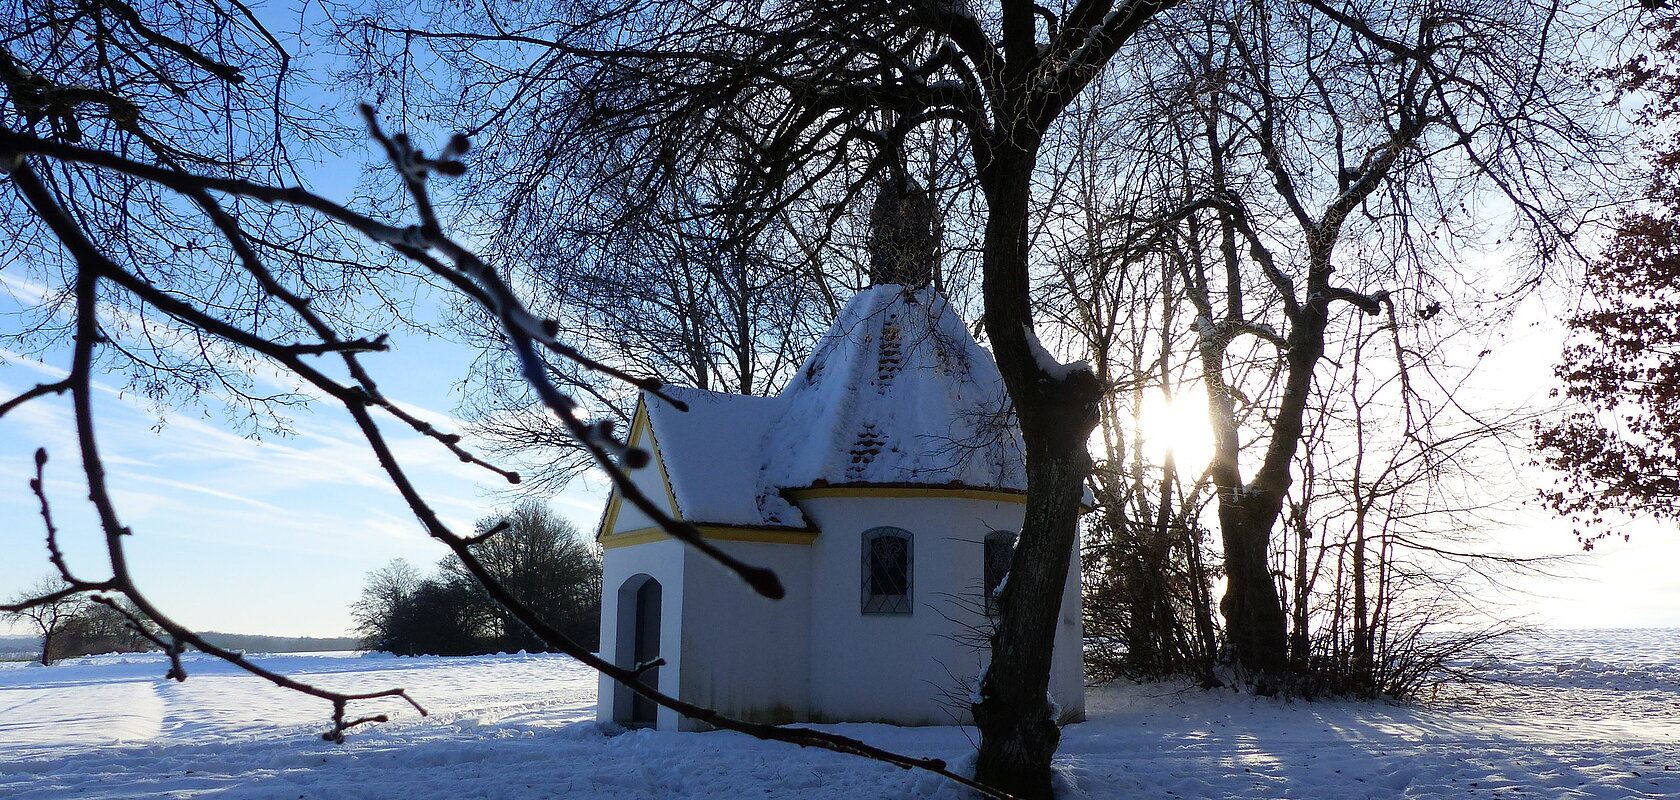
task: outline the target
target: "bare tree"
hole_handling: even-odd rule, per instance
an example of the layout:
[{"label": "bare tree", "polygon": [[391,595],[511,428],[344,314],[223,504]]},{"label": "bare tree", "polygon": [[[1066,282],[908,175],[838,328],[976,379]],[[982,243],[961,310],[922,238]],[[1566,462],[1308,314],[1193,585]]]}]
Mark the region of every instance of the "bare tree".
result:
[{"label": "bare tree", "polygon": [[129,602],[124,599],[96,595],[87,599],[87,603],[63,627],[55,641],[54,658],[64,658],[111,653],[141,652],[155,649],[155,629],[148,626]]},{"label": "bare tree", "polygon": [[[385,720],[385,716],[346,717],[349,703],[383,697],[411,698],[401,689],[359,693],[331,692],[275,673],[239,654],[216,646],[168,616],[144,594],[129,571],[124,537],[128,535],[108,486],[95,432],[90,364],[102,340],[99,291],[104,283],[131,293],[196,331],[258,354],[338,403],[354,422],[390,480],[430,536],[447,546],[490,597],[548,644],[688,717],[762,738],[864,756],[907,768],[925,769],[991,794],[999,793],[949,770],[942,761],[907,757],[831,733],[743,722],[661,693],[637,682],[638,670],[617,667],[566,636],[500,583],[472,549],[499,531],[464,534],[451,530],[414,486],[373,414],[390,415],[459,457],[517,481],[518,475],[501,471],[463,448],[458,437],[413,418],[381,393],[359,358],[384,348],[383,341],[347,340],[311,310],[311,304],[274,279],[259,258],[247,257],[236,263],[316,332],[313,343],[286,343],[255,334],[192,302],[165,292],[128,270],[92,243],[33,174],[30,157],[59,160],[91,169],[109,169],[159,184],[203,203],[209,215],[221,214],[211,192],[303,207],[393,249],[452,285],[504,322],[503,332],[540,397],[614,480],[622,495],[674,536],[728,568],[765,597],[779,598],[784,592],[774,572],[739,561],[706,542],[692,525],[669,518],[626,477],[629,469],[646,466],[649,456],[613,437],[610,425],[584,423],[574,402],[549,382],[539,348],[563,359],[580,357],[557,337],[557,324],[531,315],[494,271],[440,229],[426,186],[433,173],[459,173],[467,142],[459,135],[434,158],[414,147],[405,136],[389,136],[378,126],[371,108],[363,107],[372,133],[407,183],[422,221],[402,228],[357,213],[304,190],[196,175],[133,161],[111,153],[59,143],[10,130],[0,130],[0,156],[11,160],[11,179],[77,262],[76,345],[66,379],[35,387],[0,405],[0,413],[57,394],[69,393],[81,445],[80,460],[110,560],[110,577],[98,581],[81,577],[61,556],[42,477],[49,457],[37,452],[35,482],[53,563],[72,590],[119,593],[158,628],[157,643],[174,658],[169,676],[182,681],[187,676],[178,656],[186,644],[230,662],[277,685],[326,700],[333,705],[333,726],[324,736],[337,741],[354,726]],[[332,354],[344,360],[349,379],[341,382],[308,364],[307,357]],[[52,595],[29,598],[0,610],[24,610],[58,598]],[[248,257],[238,231],[225,230],[229,243]],[[658,383],[619,375],[657,393]]]},{"label": "bare tree", "polygon": [[491,8],[482,30],[453,30],[429,21],[408,25],[377,24],[402,36],[491,48],[524,45],[540,53],[529,69],[496,90],[503,97],[555,86],[561,122],[543,147],[555,155],[555,172],[565,171],[565,160],[626,153],[647,196],[655,197],[718,148],[751,154],[754,180],[736,190],[727,207],[743,219],[764,221],[828,184],[839,199],[855,197],[882,173],[905,168],[903,143],[939,123],[964,146],[965,163],[978,195],[985,328],[1024,433],[1029,476],[1026,514],[974,716],[983,733],[977,778],[1023,797],[1050,795],[1050,760],[1060,736],[1046,699],[1051,637],[1077,534],[1078,503],[1091,465],[1084,444],[1097,419],[1099,384],[1087,369],[1067,369],[1046,358],[1034,335],[1027,234],[1034,167],[1046,132],[1128,39],[1171,2],[1089,2],[1057,11],[1011,1],[985,10],[941,2],[797,2],[768,6],[703,0],[654,6],[587,3],[529,13]]},{"label": "bare tree", "polygon": [[360,638],[360,646],[369,649],[389,650],[388,644],[398,633],[393,623],[397,621],[400,610],[408,603],[423,581],[421,574],[406,559],[397,558],[368,575],[361,594],[350,610],[355,626],[354,633]]},{"label": "bare tree", "polygon": [[[103,150],[169,169],[279,184],[297,181],[296,165],[349,138],[360,138],[292,95],[304,77],[284,44],[246,4],[203,0],[32,0],[0,8],[0,87],[5,125],[61,143]],[[193,199],[117,172],[75,169],[57,160],[36,167],[40,184],[100,248],[115,253],[167,291],[187,293],[242,319],[258,321],[278,340],[307,334],[280,310],[281,302],[247,284],[222,280],[223,266],[236,258],[214,220]],[[110,368],[123,389],[163,405],[213,398],[226,406],[227,421],[249,432],[286,428],[288,409],[306,398],[252,379],[247,367],[256,362],[236,348],[217,347],[126,292],[108,292],[103,300],[122,320],[106,326],[111,345],[101,349],[101,368]],[[352,332],[351,339],[401,323],[403,309],[389,290],[399,279],[394,271],[366,268],[375,261],[394,263],[376,249],[361,247],[342,230],[303,217],[290,208],[229,197],[220,224],[237,227],[248,246],[285,279],[306,281],[323,318]],[[15,189],[0,197],[0,254],[9,276],[59,289],[73,284],[74,261],[53,244],[52,231]],[[53,291],[0,333],[13,349],[29,354],[47,353],[72,335],[73,300],[69,292]]]},{"label": "bare tree", "polygon": [[1034,247],[1052,277],[1043,284],[1038,302],[1063,349],[1085,357],[1102,386],[1099,457],[1091,478],[1095,508],[1086,521],[1082,554],[1088,671],[1097,680],[1121,674],[1136,678],[1194,675],[1211,685],[1218,651],[1217,630],[1213,621],[1202,512],[1211,497],[1203,463],[1187,460],[1170,445],[1152,448],[1182,432],[1161,429],[1150,411],[1186,402],[1198,384],[1193,331],[1182,321],[1191,311],[1172,259],[1180,255],[1171,226],[1136,212],[1153,197],[1182,193],[1175,184],[1189,168],[1161,163],[1161,154],[1148,152],[1132,139],[1142,112],[1125,78],[1108,75],[1081,99],[1063,132],[1049,142],[1053,153],[1039,179],[1045,199],[1034,234]]},{"label": "bare tree", "polygon": [[[1614,184],[1603,168],[1613,160],[1588,86],[1568,81],[1558,61],[1594,21],[1569,16],[1555,7],[1487,3],[1432,4],[1399,12],[1307,5],[1210,4],[1174,18],[1173,35],[1162,35],[1149,73],[1172,89],[1161,97],[1161,139],[1189,147],[1187,190],[1160,218],[1177,220],[1190,258],[1179,268],[1190,299],[1216,449],[1210,476],[1215,487],[1228,586],[1222,604],[1234,657],[1264,686],[1277,686],[1289,670],[1289,628],[1272,565],[1273,538],[1313,422],[1313,386],[1330,341],[1347,322],[1338,309],[1345,305],[1371,317],[1394,312],[1475,322],[1487,318],[1477,296],[1499,298],[1533,283],[1535,273],[1515,275],[1502,285],[1454,269],[1459,248],[1494,238],[1524,240],[1537,269],[1569,253],[1574,233]],[[1495,233],[1468,205],[1470,199],[1510,207],[1513,224]],[[1565,159],[1573,170],[1543,169]]]},{"label": "bare tree", "polygon": [[[484,592],[458,556],[445,556],[431,577],[424,577],[401,558],[370,574],[360,598],[352,608],[364,647],[401,654],[473,655],[493,652],[548,651],[552,647]],[[551,626],[585,648],[596,649],[601,595],[601,562],[596,545],[586,542],[571,523],[559,517],[539,500],[526,499],[508,512],[480,520],[475,526],[473,551],[496,581]]]},{"label": "bare tree", "polygon": [[[1089,368],[1058,364],[1037,340],[1029,253],[1035,175],[1047,136],[1127,43],[1174,2],[1090,0],[1055,10],[1012,0],[984,10],[943,2],[795,2],[774,6],[699,0],[661,5],[579,3],[509,26],[493,7],[484,31],[396,30],[404,38],[536,51],[533,68],[485,85],[505,98],[555,85],[552,135],[541,141],[558,175],[610,154],[643,202],[615,210],[610,225],[660,211],[680,181],[720,150],[746,154],[752,169],[713,205],[731,237],[742,242],[788,212],[838,208],[883,175],[911,171],[910,145],[933,135],[959,142],[965,175],[949,183],[973,187],[985,328],[1023,429],[1029,476],[1028,506],[974,713],[982,733],[977,779],[1000,790],[1036,798],[1050,796],[1050,761],[1060,737],[1046,699],[1051,637],[1077,536],[1078,504],[1092,465],[1085,445],[1099,418],[1103,388]],[[48,500],[38,487],[54,565],[74,589],[115,592],[130,598],[174,654],[183,641],[334,705],[333,738],[368,719],[346,719],[349,702],[399,691],[349,695],[308,687],[208,645],[145,598],[127,568],[122,520],[106,486],[91,400],[94,363],[112,351],[147,354],[169,348],[122,349],[103,313],[116,297],[161,323],[140,328],[200,344],[198,364],[239,357],[275,366],[344,408],[425,530],[452,550],[487,592],[545,641],[679,712],[731,729],[932,770],[975,786],[934,761],[908,758],[829,733],[746,724],[658,693],[562,634],[500,583],[471,549],[484,535],[451,531],[413,487],[376,419],[390,418],[468,461],[518,480],[463,448],[458,438],[411,417],[381,392],[362,359],[385,345],[321,299],[308,271],[280,269],[299,248],[276,247],[242,220],[261,204],[297,211],[320,231],[359,236],[458,295],[494,324],[532,396],[615,482],[625,498],[770,598],[782,593],[773,573],[730,559],[681,522],[669,520],[623,476],[648,458],[614,438],[608,425],[586,423],[555,379],[555,363],[571,362],[654,392],[660,384],[589,359],[560,338],[562,326],[520,302],[517,284],[446,233],[429,192],[430,177],[463,173],[464,136],[431,155],[367,119],[403,187],[414,224],[363,214],[305,191],[219,174],[219,163],[187,162],[158,146],[143,160],[81,137],[89,119],[144,142],[127,124],[121,92],[79,105],[72,78],[33,66],[3,75],[12,104],[0,144],[34,247],[58,254],[65,267],[62,311],[75,335],[66,378],[30,389],[0,409],[67,393],[77,421],[81,465],[110,556],[109,578],[83,579],[58,555]],[[1224,424],[1215,472],[1233,588],[1226,608],[1243,662],[1262,674],[1276,667],[1271,639],[1282,612],[1265,561],[1333,301],[1379,310],[1383,299],[1330,281],[1332,252],[1348,219],[1375,195],[1379,179],[1437,144],[1422,132],[1437,132],[1463,153],[1483,128],[1450,99],[1481,100],[1471,58],[1440,65],[1441,54],[1493,52],[1494,30],[1525,45],[1530,21],[1454,12],[1415,18],[1353,13],[1307,0],[1331,25],[1334,59],[1351,69],[1379,72],[1380,124],[1337,147],[1339,171],[1313,194],[1291,176],[1287,141],[1318,128],[1287,125],[1278,105],[1260,107],[1238,139],[1257,144],[1254,172],[1282,184],[1287,214],[1305,233],[1299,288],[1256,223],[1256,208],[1233,199],[1230,180],[1213,180],[1211,231],[1248,246],[1254,263],[1226,260],[1227,278],[1258,274],[1274,287],[1290,332],[1272,335],[1233,298],[1209,291],[1209,274],[1186,265],[1179,276],[1199,307],[1205,380],[1226,381],[1223,356],[1239,334],[1283,346],[1285,371],[1271,447],[1253,481],[1241,481],[1233,426],[1236,386],[1217,382],[1209,402]],[[112,235],[50,179],[55,174],[110,176],[157,193],[182,219],[159,228],[200,230],[215,248],[210,282],[154,275],[132,245],[149,241],[143,228]],[[229,46],[219,39],[164,35],[143,20],[120,20],[135,49],[168,53],[176,69],[133,68],[165,87],[235,93],[241,73],[206,54]],[[1305,27],[1285,27],[1295,50],[1254,20],[1209,28],[1224,63],[1268,76],[1279,52],[1313,52]],[[1179,118],[1213,123],[1212,147],[1241,119],[1217,91],[1217,100]],[[72,8],[67,23],[95,25],[124,7],[100,4],[94,13]],[[260,31],[253,19],[216,12],[233,30]],[[34,103],[40,75],[61,105]],[[1525,71],[1514,88],[1521,99],[1537,96]],[[511,101],[484,128],[525,108]],[[315,366],[320,355],[337,359],[336,373]],[[30,29],[51,44],[58,32],[47,26]],[[196,76],[185,88],[169,72]],[[48,45],[42,64],[62,55]]]},{"label": "bare tree", "polygon": [[[1236,654],[1258,676],[1286,671],[1286,619],[1268,564],[1269,546],[1304,429],[1307,397],[1337,302],[1375,314],[1385,298],[1413,286],[1366,289],[1332,276],[1352,221],[1393,220],[1458,197],[1428,194],[1430,164],[1485,175],[1549,243],[1572,223],[1531,200],[1534,187],[1511,179],[1547,181],[1520,132],[1559,124],[1563,142],[1580,130],[1543,83],[1553,62],[1555,10],[1531,4],[1440,4],[1397,11],[1380,4],[1199,4],[1190,24],[1153,34],[1154,48],[1118,59],[1123,48],[1177,2],[1078,2],[1054,8],[1011,0],[985,6],[929,0],[905,4],[867,0],[757,4],[698,0],[650,5],[607,1],[560,6],[486,6],[472,16],[379,18],[367,22],[405,59],[419,51],[448,62],[492,64],[490,77],[471,83],[468,107],[488,110],[485,125],[542,107],[545,125],[532,142],[546,169],[585,198],[599,195],[598,162],[605,157],[642,202],[605,209],[606,228],[657,215],[686,179],[719,152],[743,155],[753,169],[708,211],[758,231],[788,212],[832,212],[885,173],[913,169],[924,186],[943,185],[903,156],[918,141],[946,136],[962,145],[961,166],[979,239],[984,326],[1021,422],[1030,474],[1028,508],[974,715],[982,733],[979,779],[1028,797],[1049,796],[1051,756],[1059,738],[1045,700],[1051,632],[1076,535],[1081,485],[1092,469],[1085,445],[1099,418],[1103,386],[1090,371],[1056,364],[1037,341],[1032,243],[1035,185],[1047,141],[1091,83],[1115,61],[1142,67],[1161,55],[1199,76],[1159,117],[1196,131],[1206,169],[1182,204],[1200,210],[1202,234],[1224,244],[1229,261],[1183,265],[1179,279],[1198,304],[1201,365],[1220,444],[1214,467],[1230,587],[1224,604]],[[1262,465],[1245,479],[1236,427],[1244,403],[1227,359],[1234,342],[1273,348],[1279,378]],[[1277,186],[1264,203],[1242,190]],[[1410,236],[1416,225],[1383,228]],[[1412,199],[1400,187],[1425,187]]]},{"label": "bare tree", "polygon": [[[404,134],[386,134],[371,107],[362,107],[368,133],[406,189],[411,225],[358,212],[303,189],[218,173],[218,161],[194,162],[87,137],[90,126],[109,124],[114,134],[138,137],[127,115],[104,112],[125,102],[121,80],[93,101],[51,68],[59,53],[49,47],[38,66],[25,62],[2,79],[9,104],[0,113],[0,153],[17,225],[4,238],[55,258],[62,271],[49,299],[72,335],[64,376],[0,402],[0,418],[23,405],[64,398],[74,419],[78,464],[109,562],[95,576],[65,558],[46,485],[49,453],[37,450],[31,487],[40,507],[49,561],[66,586],[0,606],[0,611],[19,612],[51,605],[75,593],[96,592],[171,658],[169,678],[186,679],[181,653],[188,645],[278,685],[328,702],[333,709],[329,740],[385,716],[349,716],[351,704],[390,696],[420,706],[401,689],[353,693],[330,691],[290,678],[207,640],[166,613],[136,584],[128,556],[129,529],[109,486],[93,398],[99,366],[114,354],[147,368],[187,344],[188,363],[216,366],[255,364],[278,371],[350,418],[391,483],[426,532],[449,548],[486,593],[544,642],[675,710],[722,728],[928,770],[994,795],[1000,794],[949,770],[940,760],[907,757],[837,734],[741,722],[656,691],[638,682],[639,671],[615,666],[565,635],[498,581],[473,550],[500,531],[456,532],[414,487],[382,419],[514,484],[520,476],[479,458],[460,439],[413,416],[382,392],[364,356],[386,350],[386,338],[362,333],[371,323],[332,301],[329,259],[263,238],[263,226],[244,224],[253,208],[277,207],[333,239],[356,239],[385,260],[355,263],[355,268],[398,283],[424,278],[448,289],[493,320],[537,398],[617,485],[622,495],[675,537],[721,564],[767,598],[784,593],[774,572],[735,560],[703,539],[692,525],[670,519],[627,478],[628,471],[648,465],[648,455],[615,437],[610,424],[585,422],[576,403],[551,381],[550,360],[574,362],[655,393],[661,385],[590,360],[561,340],[558,322],[532,314],[503,276],[445,232],[430,192],[433,177],[462,175],[469,140],[458,135],[433,154],[423,151]],[[178,5],[143,16],[123,3],[71,8],[63,25],[23,26],[55,43],[64,27],[91,25],[89,32],[64,37],[76,47],[114,47],[140,65],[137,71],[186,94],[246,91],[241,71],[204,54],[262,57],[229,47],[218,35],[261,28],[252,18]],[[82,195],[55,187],[53,175],[70,176],[67,185],[133,185],[156,197],[207,237],[196,245],[209,253],[175,279],[146,269],[154,240],[137,230],[117,230],[76,203]],[[189,371],[171,365],[148,374],[192,388]],[[122,39],[110,39],[100,20],[118,14]],[[64,101],[37,108],[40,91]],[[287,400],[243,395],[258,406]],[[222,130],[211,121],[196,130]]]},{"label": "bare tree", "polygon": [[[473,546],[474,553],[498,582],[551,625],[585,647],[597,648],[601,591],[601,563],[596,544],[586,541],[575,527],[539,500],[527,499],[505,513],[481,520],[475,527],[475,536],[482,540]],[[484,610],[497,621],[496,646],[504,650],[545,650],[549,646],[511,614],[480,594],[488,607]],[[455,579],[468,586],[475,585],[463,563],[450,556],[440,565],[444,579]]]},{"label": "bare tree", "polygon": [[[1197,619],[1197,581],[1189,581],[1179,621],[1169,612],[1165,552],[1183,552],[1182,573],[1195,572],[1196,491],[1216,483],[1230,584],[1226,603],[1234,653],[1266,687],[1286,688],[1303,674],[1314,590],[1304,542],[1344,478],[1314,473],[1359,457],[1324,461],[1323,448],[1346,449],[1346,381],[1328,389],[1319,380],[1372,350],[1337,344],[1372,316],[1330,314],[1339,299],[1378,315],[1414,353],[1427,353],[1420,375],[1474,352],[1472,345],[1442,346],[1438,341],[1497,318],[1500,292],[1518,293],[1537,273],[1491,276],[1468,274],[1454,263],[1464,251],[1517,237],[1537,268],[1569,254],[1572,234],[1618,185],[1605,170],[1615,159],[1589,84],[1551,75],[1550,52],[1567,53],[1596,19],[1473,4],[1414,10],[1433,42],[1377,8],[1355,21],[1335,9],[1210,3],[1184,7],[1139,36],[1138,48],[1152,54],[1094,86],[1051,145],[1061,156],[1039,171],[1044,205],[1032,244],[1053,279],[1040,295],[1071,351],[1085,355],[1109,390],[1103,405],[1104,460],[1097,473],[1098,516],[1091,530],[1088,609],[1101,609],[1127,656],[1154,660],[1157,647],[1215,639]],[[1169,486],[1176,459],[1147,464],[1140,451],[1141,431],[1123,431],[1145,392],[1179,395],[1196,383],[1206,384],[1219,443],[1214,469]],[[1439,428],[1415,429],[1412,440],[1356,439],[1375,462],[1391,456],[1416,470],[1416,451]],[[1456,451],[1470,433],[1508,445],[1507,423],[1454,429],[1438,446]],[[1466,199],[1511,206],[1515,226],[1492,225],[1471,210]],[[1507,49],[1524,13],[1532,13],[1533,44]],[[1428,401],[1444,403],[1455,387],[1433,383]],[[1557,162],[1570,167],[1542,172],[1535,165]],[[1400,424],[1389,415],[1368,430]],[[1406,360],[1371,359],[1391,369]],[[1159,630],[1158,643],[1134,636]]]},{"label": "bare tree", "polygon": [[[727,163],[690,175],[646,215],[602,231],[602,219],[587,212],[646,203],[634,186],[615,185],[598,175],[587,198],[565,191],[520,191],[525,185],[554,181],[524,161],[500,160],[478,180],[484,195],[505,197],[509,207],[493,211],[502,222],[490,243],[497,260],[518,266],[511,276],[539,312],[557,319],[589,356],[625,371],[681,385],[746,394],[772,394],[783,387],[837,309],[837,279],[857,286],[853,269],[835,277],[808,258],[791,219],[750,231],[740,219],[714,217],[703,211],[741,182]],[[530,464],[522,473],[543,485],[561,484],[589,461],[546,415],[531,413],[533,399],[494,333],[494,320],[476,319],[471,333],[486,353],[474,373],[475,390],[468,406],[478,422],[476,432],[496,443],[498,455]],[[633,398],[623,387],[589,370],[561,369],[553,377],[588,403],[593,413],[614,415],[627,425]],[[623,165],[593,163],[598,173],[617,174]],[[556,208],[564,199],[586,208]]]},{"label": "bare tree", "polygon": [[1413,697],[1430,682],[1453,676],[1448,660],[1511,628],[1494,608],[1475,602],[1516,575],[1542,572],[1555,558],[1511,556],[1489,545],[1520,497],[1513,474],[1535,412],[1469,407],[1464,396],[1479,363],[1455,365],[1449,354],[1464,349],[1465,328],[1431,333],[1429,322],[1388,310],[1378,319],[1361,318],[1333,342],[1313,400],[1314,431],[1298,460],[1299,477],[1285,506],[1285,534],[1292,540],[1274,566],[1292,579],[1285,607],[1291,620],[1290,660],[1302,694]]},{"label": "bare tree", "polygon": [[14,596],[6,605],[0,607],[0,617],[26,621],[41,638],[39,660],[42,665],[50,665],[57,651],[57,638],[72,621],[84,613],[88,605],[87,597],[76,588],[54,574],[42,579]]}]

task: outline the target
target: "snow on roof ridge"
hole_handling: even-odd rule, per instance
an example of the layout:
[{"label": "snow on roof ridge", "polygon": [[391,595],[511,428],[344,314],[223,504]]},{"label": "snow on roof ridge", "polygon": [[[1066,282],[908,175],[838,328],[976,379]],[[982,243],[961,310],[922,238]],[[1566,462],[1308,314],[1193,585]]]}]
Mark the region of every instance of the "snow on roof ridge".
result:
[{"label": "snow on roof ridge", "polygon": [[757,496],[758,475],[763,452],[761,443],[772,422],[780,415],[781,398],[743,395],[689,387],[667,386],[661,391],[688,405],[688,411],[681,411],[648,392],[642,398],[676,503],[685,520],[698,524],[809,527],[797,509],[764,509]]},{"label": "snow on roof ridge", "polygon": [[1023,490],[1025,482],[1018,437],[1009,422],[1007,395],[990,354],[980,347],[948,302],[933,288],[882,284],[860,291],[837,317],[794,381],[780,394],[789,404],[766,439],[767,449],[761,491],[803,487],[820,482],[942,485],[955,484]]},{"label": "snow on roof ridge", "polygon": [[1024,460],[1002,381],[990,354],[976,342],[963,321],[935,289],[883,284],[861,290],[839,314],[791,383],[776,397],[749,396],[685,387],[664,390],[691,406],[687,414],[648,394],[643,398],[680,510],[690,522],[808,529],[810,524],[782,491],[818,485],[956,486],[1025,491]]}]

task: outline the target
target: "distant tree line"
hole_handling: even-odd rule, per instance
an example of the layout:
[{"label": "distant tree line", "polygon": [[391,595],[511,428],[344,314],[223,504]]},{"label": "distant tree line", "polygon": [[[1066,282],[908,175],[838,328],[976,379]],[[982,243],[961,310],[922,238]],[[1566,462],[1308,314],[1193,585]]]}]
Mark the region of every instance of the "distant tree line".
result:
[{"label": "distant tree line", "polygon": [[[96,593],[68,593],[55,601],[0,615],[0,619],[21,623],[31,630],[36,660],[43,664],[80,656],[157,650],[158,630],[127,599],[112,599]],[[291,637],[205,632],[202,638],[215,646],[237,651],[271,653],[346,650],[357,646],[359,640],[345,637]],[[70,587],[55,577],[42,579],[26,591],[31,596],[63,592]]]},{"label": "distant tree line", "polygon": [[349,650],[356,648],[360,640],[350,637],[297,637],[227,633],[208,631],[201,634],[205,640],[218,647],[250,653],[304,653]]},{"label": "distant tree line", "polygon": [[[154,642],[155,631],[136,611],[130,601],[86,593],[67,593],[52,602],[0,615],[0,619],[23,623],[34,631],[38,639],[38,660],[43,666],[65,658],[112,653],[140,652],[157,648]],[[65,592],[69,587],[59,578],[45,578],[18,596],[39,596]]]},{"label": "distant tree line", "polygon": [[[362,648],[404,655],[472,655],[497,652],[550,650],[538,637],[486,594],[453,554],[440,561],[433,575],[424,576],[409,562],[399,558],[371,574],[353,611]],[[472,551],[513,595],[539,613],[545,621],[587,646],[597,646],[601,565],[595,546],[584,539],[573,524],[559,517],[540,501],[525,501],[504,515],[489,517],[478,522]]]}]

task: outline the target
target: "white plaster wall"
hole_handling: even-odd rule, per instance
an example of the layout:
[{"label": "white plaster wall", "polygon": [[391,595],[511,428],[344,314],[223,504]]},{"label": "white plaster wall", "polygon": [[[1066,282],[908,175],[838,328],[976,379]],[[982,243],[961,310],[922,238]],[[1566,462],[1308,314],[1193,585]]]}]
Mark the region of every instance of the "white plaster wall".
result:
[{"label": "white plaster wall", "polygon": [[[611,661],[617,652],[619,590],[629,578],[645,573],[660,581],[662,591],[660,629],[661,655],[667,662],[659,671],[657,686],[661,692],[678,696],[684,656],[679,646],[683,636],[684,556],[685,545],[675,540],[667,539],[642,544],[606,549],[603,554],[603,584],[601,617],[600,654]],[[615,682],[603,675],[599,678],[597,719],[603,722],[614,722]],[[680,715],[661,706],[657,713],[657,729],[662,730],[678,730]]]},{"label": "white plaster wall", "polygon": [[[982,626],[985,620],[977,607],[982,581],[983,536],[992,529],[1018,531],[1024,508],[1016,503],[954,498],[837,498],[811,498],[802,503],[822,530],[813,551],[811,614],[811,703],[817,718],[890,721],[901,724],[945,724],[968,719],[967,697],[987,657],[983,647],[953,639],[967,635],[962,626]],[[910,616],[861,614],[862,568],[862,532],[878,526],[900,527],[913,533],[913,612]],[[1071,632],[1071,659],[1061,659],[1061,686],[1082,686],[1076,626]],[[1073,697],[1064,688],[1058,703],[1082,705],[1082,689]],[[1074,621],[1078,619],[1077,601],[1071,605]],[[1077,583],[1070,583],[1071,596],[1077,597]]]},{"label": "white plaster wall", "polygon": [[1061,710],[1059,722],[1072,722],[1083,721],[1085,717],[1085,681],[1083,671],[1083,637],[1079,548],[1076,543],[1071,559],[1069,576],[1064,588],[1060,614],[1053,647],[1051,672],[1049,688],[1052,698]]},{"label": "white plaster wall", "polygon": [[741,718],[772,723],[803,721],[809,706],[809,618],[811,545],[717,541],[718,546],[747,563],[774,569],[788,593],[782,600],[767,600],[706,556],[689,548],[684,573],[685,604],[682,626],[682,698]]},{"label": "white plaster wall", "polygon": [[[660,690],[737,715],[758,718],[790,713],[806,719],[880,720],[904,724],[943,724],[969,720],[964,700],[987,659],[984,649],[952,640],[963,624],[982,626],[984,618],[971,606],[980,593],[984,534],[992,529],[1019,530],[1023,507],[1014,503],[952,498],[817,498],[802,503],[823,531],[812,546],[722,541],[717,543],[748,562],[776,569],[789,593],[781,602],[764,599],[708,559],[672,539],[609,549],[604,553],[601,652],[610,658],[617,650],[618,589],[631,577],[645,572],[662,583],[661,653],[669,663],[660,669]],[[862,615],[862,531],[879,526],[900,527],[913,533],[913,613],[909,615]],[[1084,704],[1077,556],[1074,558],[1056,635],[1050,691],[1066,719],[1082,719]],[[613,682],[601,678],[597,719],[613,720]],[[657,715],[659,730],[693,730],[694,724],[661,707]],[[955,693],[959,702],[953,706],[941,693]]]}]

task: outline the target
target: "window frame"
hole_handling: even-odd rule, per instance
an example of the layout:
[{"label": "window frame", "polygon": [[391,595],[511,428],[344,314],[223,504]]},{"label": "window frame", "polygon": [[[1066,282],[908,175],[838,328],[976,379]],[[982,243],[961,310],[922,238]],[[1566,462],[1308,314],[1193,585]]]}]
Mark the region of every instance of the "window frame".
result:
[{"label": "window frame", "polygon": [[[982,606],[985,615],[990,618],[995,618],[999,611],[997,590],[1007,579],[1019,533],[1012,531],[995,529],[990,531],[983,537],[981,575]],[[1001,546],[1003,570],[994,574],[998,556],[996,552]]]},{"label": "window frame", "polygon": [[[912,616],[914,607],[914,536],[910,531],[892,526],[878,526],[862,532],[859,539],[861,559],[860,613],[867,615],[896,616]],[[881,565],[877,558],[877,543],[888,539],[902,541],[902,575],[903,593],[876,593],[879,583],[876,567]],[[883,574],[879,579],[884,580],[893,576]]]}]

